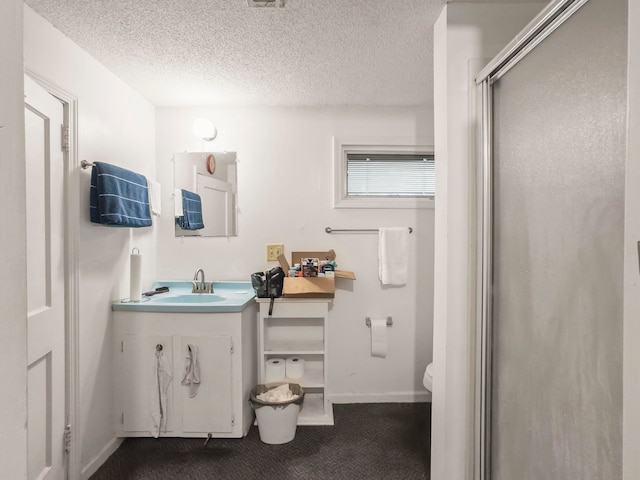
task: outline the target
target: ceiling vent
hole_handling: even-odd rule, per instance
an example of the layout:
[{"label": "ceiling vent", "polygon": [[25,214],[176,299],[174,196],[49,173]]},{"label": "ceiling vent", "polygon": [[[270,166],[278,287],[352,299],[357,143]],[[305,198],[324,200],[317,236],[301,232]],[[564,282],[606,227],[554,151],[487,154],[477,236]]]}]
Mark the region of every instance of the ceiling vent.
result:
[{"label": "ceiling vent", "polygon": [[285,0],[247,0],[248,7],[262,7],[283,8],[285,5]]}]

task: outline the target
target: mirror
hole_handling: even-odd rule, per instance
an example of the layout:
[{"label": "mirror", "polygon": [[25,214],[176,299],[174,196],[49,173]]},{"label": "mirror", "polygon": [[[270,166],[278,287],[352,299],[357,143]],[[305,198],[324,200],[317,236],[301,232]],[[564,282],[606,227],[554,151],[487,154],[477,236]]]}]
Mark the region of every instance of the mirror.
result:
[{"label": "mirror", "polygon": [[183,189],[200,195],[204,228],[196,230],[185,230],[175,223],[175,233],[176,237],[193,236],[237,236],[237,164],[235,152],[186,152],[174,154],[173,158],[174,168],[174,189],[178,190]]}]

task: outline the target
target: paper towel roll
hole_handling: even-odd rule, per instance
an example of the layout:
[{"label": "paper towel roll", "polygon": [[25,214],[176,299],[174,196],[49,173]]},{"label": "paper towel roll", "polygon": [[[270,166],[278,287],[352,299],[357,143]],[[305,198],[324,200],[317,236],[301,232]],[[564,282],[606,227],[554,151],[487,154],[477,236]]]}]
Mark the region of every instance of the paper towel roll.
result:
[{"label": "paper towel roll", "polygon": [[281,358],[272,358],[267,360],[266,365],[265,372],[266,382],[284,380],[286,373],[286,364],[285,359]]},{"label": "paper towel roll", "polygon": [[132,250],[130,258],[130,301],[141,301],[142,297],[141,277],[142,269],[142,255],[137,247]]},{"label": "paper towel roll", "polygon": [[303,377],[305,372],[305,359],[296,356],[286,358],[286,377],[292,379],[298,379]]},{"label": "paper towel roll", "polygon": [[385,358],[387,353],[387,319],[371,319],[371,356]]}]

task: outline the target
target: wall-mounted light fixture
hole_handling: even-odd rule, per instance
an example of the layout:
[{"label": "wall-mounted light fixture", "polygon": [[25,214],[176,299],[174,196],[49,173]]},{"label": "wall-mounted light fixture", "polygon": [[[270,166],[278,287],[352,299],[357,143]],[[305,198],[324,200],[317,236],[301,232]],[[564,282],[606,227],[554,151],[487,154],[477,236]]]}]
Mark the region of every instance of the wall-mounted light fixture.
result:
[{"label": "wall-mounted light fixture", "polygon": [[193,131],[196,136],[206,141],[211,141],[215,139],[217,135],[217,130],[211,121],[207,119],[203,118],[199,118],[194,121],[193,126]]}]

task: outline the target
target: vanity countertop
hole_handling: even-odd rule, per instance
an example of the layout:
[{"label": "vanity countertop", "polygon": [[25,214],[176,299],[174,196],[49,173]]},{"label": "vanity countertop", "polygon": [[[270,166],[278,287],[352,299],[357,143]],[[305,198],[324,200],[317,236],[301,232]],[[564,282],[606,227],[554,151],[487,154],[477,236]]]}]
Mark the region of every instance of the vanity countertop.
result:
[{"label": "vanity countertop", "polygon": [[125,299],[112,303],[112,310],[119,311],[160,312],[175,313],[220,313],[239,312],[245,309],[249,303],[254,301],[255,293],[250,282],[232,281],[213,282],[214,293],[192,293],[192,281],[165,281],[153,283],[152,291],[160,287],[169,287],[169,292],[159,293],[149,297],[143,296],[142,301],[134,302]]}]

